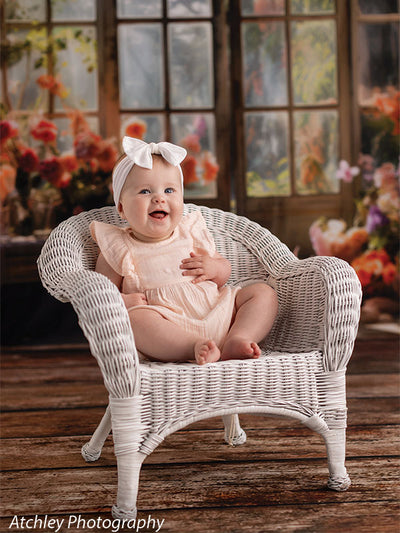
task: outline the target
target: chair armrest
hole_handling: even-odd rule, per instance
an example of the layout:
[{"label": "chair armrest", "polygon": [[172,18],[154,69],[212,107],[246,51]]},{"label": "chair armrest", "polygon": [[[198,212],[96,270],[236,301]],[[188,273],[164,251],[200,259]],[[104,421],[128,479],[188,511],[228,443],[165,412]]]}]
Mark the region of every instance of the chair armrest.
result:
[{"label": "chair armrest", "polygon": [[[51,295],[63,302],[70,302],[78,316],[79,323],[89,343],[92,355],[96,358],[102,372],[105,384],[111,397],[122,398],[131,397],[139,393],[140,379],[139,360],[127,311],[118,288],[106,277],[90,269],[94,267],[97,254],[92,246],[89,232],[79,234],[69,220],[62,223],[52,232],[44,245],[38,261],[39,275],[44,286]],[[82,253],[85,245],[91,248],[90,253]]]},{"label": "chair armrest", "polygon": [[345,368],[351,355],[358,328],[362,293],[358,278],[353,268],[343,260],[333,257],[322,257],[318,256],[290,262],[285,265],[276,276],[270,279],[270,283],[277,291],[280,306],[278,317],[267,340],[268,345],[272,345],[274,349],[292,352],[304,352],[317,349],[323,353],[323,365],[325,371],[335,371]]},{"label": "chair armrest", "polygon": [[102,372],[106,387],[111,397],[120,398],[132,397],[140,393],[140,378],[139,361],[128,313],[118,288],[105,276],[90,270],[81,270],[63,274],[62,281],[64,294],[71,303],[78,316],[79,324],[89,343],[91,352],[96,359]]}]

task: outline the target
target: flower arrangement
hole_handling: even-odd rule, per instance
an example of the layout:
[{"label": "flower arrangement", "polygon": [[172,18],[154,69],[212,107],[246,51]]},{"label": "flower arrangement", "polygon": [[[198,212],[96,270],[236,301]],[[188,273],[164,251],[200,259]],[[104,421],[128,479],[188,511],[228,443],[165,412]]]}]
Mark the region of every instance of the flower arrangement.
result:
[{"label": "flower arrangement", "polygon": [[[115,139],[103,139],[92,130],[82,112],[74,109],[65,109],[69,122],[69,131],[59,132],[56,124],[38,112],[30,115],[22,115],[11,112],[0,121],[0,198],[3,209],[10,209],[9,223],[12,233],[28,235],[39,229],[46,231],[63,219],[78,212],[105,204],[109,201],[111,174],[118,155]],[[37,84],[43,89],[62,98],[68,93],[60,80],[49,75],[42,75],[37,80]],[[57,136],[70,133],[73,140],[73,149],[60,153],[56,146]]]},{"label": "flower arrangement", "polygon": [[382,297],[391,299],[390,309],[398,308],[399,279],[399,214],[400,210],[399,171],[392,163],[385,163],[377,168],[374,167],[374,159],[370,156],[361,156],[359,163],[361,168],[351,166],[345,161],[341,161],[336,177],[349,184],[361,171],[363,184],[361,195],[355,200],[356,210],[352,225],[349,229],[343,220],[332,220],[320,219],[314,222],[310,228],[310,239],[315,252],[319,255],[329,255],[341,258],[349,262],[355,270],[363,287],[364,299],[378,297],[381,305],[387,306],[388,302],[383,300]]}]

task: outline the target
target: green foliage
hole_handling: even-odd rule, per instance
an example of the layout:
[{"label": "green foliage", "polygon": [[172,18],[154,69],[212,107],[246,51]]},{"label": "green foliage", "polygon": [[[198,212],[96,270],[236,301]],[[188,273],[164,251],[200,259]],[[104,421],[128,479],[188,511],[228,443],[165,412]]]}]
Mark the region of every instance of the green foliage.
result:
[{"label": "green foliage", "polygon": [[336,98],[336,67],[337,61],[334,34],[334,26],[332,21],[319,21],[317,22],[300,22],[292,24],[292,78],[295,102],[300,103],[315,103]]},{"label": "green foliage", "polygon": [[277,174],[276,177],[268,177],[270,176],[263,177],[258,173],[254,171],[250,171],[246,173],[246,178],[247,196],[252,197],[286,196],[290,195],[290,180],[287,156],[279,160],[276,165],[276,169]]}]

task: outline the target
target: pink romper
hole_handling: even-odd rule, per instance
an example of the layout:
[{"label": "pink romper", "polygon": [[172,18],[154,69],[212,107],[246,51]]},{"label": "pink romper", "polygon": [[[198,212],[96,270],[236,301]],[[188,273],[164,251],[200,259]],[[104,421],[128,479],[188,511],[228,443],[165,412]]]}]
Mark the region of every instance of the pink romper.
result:
[{"label": "pink romper", "polygon": [[216,253],[214,241],[206,226],[204,219],[198,210],[184,217],[168,239],[153,244],[135,240],[129,227],[122,228],[101,222],[93,221],[90,226],[92,237],[97,243],[105,259],[116,272],[123,277],[122,293],[140,292],[145,294],[148,304],[129,308],[128,313],[133,309],[143,308],[156,310],[162,316],[186,330],[199,336],[214,340],[220,348],[232,323],[236,295],[239,289],[226,285],[220,288],[212,281],[207,281],[196,284],[190,283],[196,276],[183,276],[180,267],[182,259],[190,257],[190,253],[194,251],[212,256]]}]

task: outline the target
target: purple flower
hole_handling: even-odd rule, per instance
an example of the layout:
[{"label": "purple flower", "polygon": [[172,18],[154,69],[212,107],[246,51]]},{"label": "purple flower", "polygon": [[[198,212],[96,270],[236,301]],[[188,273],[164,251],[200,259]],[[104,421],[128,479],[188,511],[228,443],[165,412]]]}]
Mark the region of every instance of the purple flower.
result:
[{"label": "purple flower", "polygon": [[369,210],[367,217],[366,224],[366,228],[369,234],[373,232],[380,227],[388,224],[389,220],[384,213],[380,210],[378,206],[372,205]]}]

